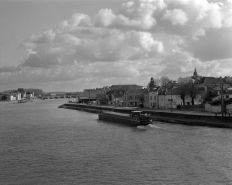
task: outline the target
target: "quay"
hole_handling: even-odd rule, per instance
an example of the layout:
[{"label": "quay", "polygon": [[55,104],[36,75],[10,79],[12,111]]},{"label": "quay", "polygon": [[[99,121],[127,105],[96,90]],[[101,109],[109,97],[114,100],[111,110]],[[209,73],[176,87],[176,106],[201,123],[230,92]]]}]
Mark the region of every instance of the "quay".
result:
[{"label": "quay", "polygon": [[[221,117],[220,115],[216,116],[214,115],[216,114],[212,114],[205,112],[188,111],[184,111],[172,110],[174,111],[166,110],[158,110],[150,109],[142,108],[144,109],[139,109],[151,115],[152,120],[163,122],[176,124],[180,124],[194,126],[204,126],[222,128],[232,128],[232,117]],[[61,104],[60,108],[63,108],[76,110],[89,112],[94,113],[98,113],[102,110],[111,111],[122,113],[129,113],[133,111],[138,109],[135,107],[118,107],[98,105],[90,105],[74,103],[66,103],[62,105]]]}]

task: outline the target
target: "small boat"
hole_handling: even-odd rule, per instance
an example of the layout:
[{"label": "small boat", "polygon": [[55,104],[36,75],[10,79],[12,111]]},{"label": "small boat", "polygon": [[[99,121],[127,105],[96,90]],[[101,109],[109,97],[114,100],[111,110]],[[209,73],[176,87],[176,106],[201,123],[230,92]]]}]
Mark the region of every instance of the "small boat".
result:
[{"label": "small boat", "polygon": [[152,123],[152,120],[148,114],[142,111],[133,111],[129,114],[121,113],[106,111],[100,111],[98,115],[99,116],[99,120],[103,120],[107,121],[120,123],[133,126],[147,125]]}]

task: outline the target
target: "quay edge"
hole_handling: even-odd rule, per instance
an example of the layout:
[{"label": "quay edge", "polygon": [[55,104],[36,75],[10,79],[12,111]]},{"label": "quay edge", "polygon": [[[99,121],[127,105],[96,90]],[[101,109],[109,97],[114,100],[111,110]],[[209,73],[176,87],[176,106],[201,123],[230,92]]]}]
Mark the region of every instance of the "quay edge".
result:
[{"label": "quay edge", "polygon": [[[142,110],[145,112],[151,115],[151,118],[156,121],[164,122],[168,123],[195,126],[204,126],[222,128],[232,128],[232,117],[226,117],[212,116],[192,114],[185,114],[173,112],[164,112],[157,110],[156,111],[150,110]],[[67,103],[60,106],[63,108],[77,110],[89,112],[94,113],[99,113],[100,110],[104,110],[117,112],[122,113],[129,113],[136,109],[132,108],[130,109],[122,107],[118,108],[103,106],[90,105],[78,104],[71,103]]]}]

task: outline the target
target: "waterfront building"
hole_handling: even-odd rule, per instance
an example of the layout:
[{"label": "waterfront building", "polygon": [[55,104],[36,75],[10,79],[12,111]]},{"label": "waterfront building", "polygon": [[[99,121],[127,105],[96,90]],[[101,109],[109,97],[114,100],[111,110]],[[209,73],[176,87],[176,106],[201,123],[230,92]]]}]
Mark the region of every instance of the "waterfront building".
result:
[{"label": "waterfront building", "polygon": [[[114,85],[110,86],[109,90],[110,91],[106,92],[106,97],[108,101],[108,105],[121,106],[131,106],[135,104],[135,101],[130,101],[126,99],[125,100],[126,96],[125,93],[131,90],[140,90],[144,87],[133,84],[129,84],[125,85]],[[137,102],[136,105],[137,107]],[[133,98],[135,98],[134,96]]]},{"label": "waterfront building", "polygon": [[76,96],[79,102],[87,103],[94,102],[97,100],[97,95],[99,98],[98,94],[105,94],[102,92],[98,91],[94,89],[90,90],[85,90],[82,92],[78,92]]},{"label": "waterfront building", "polygon": [[161,87],[157,86],[159,87],[155,87],[151,89],[146,89],[144,93],[144,107],[147,108],[151,108],[158,109],[158,89]]},{"label": "waterfront building", "polygon": [[[171,88],[162,87],[159,89],[158,90],[157,105],[157,109],[168,109],[177,108],[178,105],[183,105],[183,101],[181,98],[180,90],[178,86],[175,86]],[[202,104],[202,99],[201,92],[198,92],[196,95],[196,96],[193,101],[194,101],[194,105],[198,105]],[[189,94],[186,93],[185,98],[185,105],[192,105],[192,99]]]},{"label": "waterfront building", "polygon": [[137,107],[143,98],[144,94],[143,96],[145,90],[143,89],[129,89],[125,91],[123,95],[123,100],[122,105],[125,106],[132,106]]},{"label": "waterfront building", "polygon": [[106,93],[106,97],[108,101],[108,105],[121,106],[123,105],[123,95],[125,91],[125,90],[121,88],[117,89],[118,88],[114,88],[110,90]]},{"label": "waterfront building", "polygon": [[106,94],[96,94],[96,104],[101,105],[107,105],[108,103],[108,99],[106,98]]}]

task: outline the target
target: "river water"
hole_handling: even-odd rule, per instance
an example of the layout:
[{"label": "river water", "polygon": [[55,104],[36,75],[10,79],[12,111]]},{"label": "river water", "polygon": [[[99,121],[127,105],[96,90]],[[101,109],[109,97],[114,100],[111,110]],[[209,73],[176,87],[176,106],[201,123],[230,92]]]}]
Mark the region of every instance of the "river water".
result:
[{"label": "river water", "polygon": [[140,126],[136,128],[108,122],[99,121],[96,114],[64,109],[57,109],[57,106],[67,101],[66,100],[40,100],[22,104],[10,104],[0,105],[0,184],[3,185],[46,185],[71,185],[75,184],[82,185],[139,185],[194,184],[208,184],[212,185],[221,184],[232,184],[232,129],[227,129],[200,127],[195,127],[156,122],[152,125],[146,126]]}]

